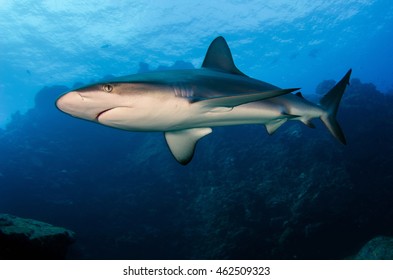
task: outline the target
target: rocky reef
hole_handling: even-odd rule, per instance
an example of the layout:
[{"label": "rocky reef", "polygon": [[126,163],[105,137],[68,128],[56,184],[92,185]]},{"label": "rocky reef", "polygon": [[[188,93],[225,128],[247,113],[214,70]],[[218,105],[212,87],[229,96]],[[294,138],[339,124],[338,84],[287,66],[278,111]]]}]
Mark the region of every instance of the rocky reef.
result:
[{"label": "rocky reef", "polygon": [[26,219],[6,214],[0,214],[0,259],[64,259],[66,255],[69,245],[75,241],[75,234],[71,231],[60,227],[56,227],[46,223],[30,219]]}]

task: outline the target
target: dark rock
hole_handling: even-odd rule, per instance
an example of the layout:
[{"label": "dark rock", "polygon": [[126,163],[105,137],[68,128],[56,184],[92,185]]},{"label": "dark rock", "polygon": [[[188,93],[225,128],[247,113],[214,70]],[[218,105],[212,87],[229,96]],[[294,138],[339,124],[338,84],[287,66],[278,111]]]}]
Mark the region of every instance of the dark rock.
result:
[{"label": "dark rock", "polygon": [[363,246],[359,252],[355,257],[355,259],[362,260],[393,260],[393,237],[391,237],[379,236],[372,239]]},{"label": "dark rock", "polygon": [[69,245],[75,241],[74,232],[42,222],[30,219],[25,219],[6,214],[0,214],[0,259],[64,259]]}]

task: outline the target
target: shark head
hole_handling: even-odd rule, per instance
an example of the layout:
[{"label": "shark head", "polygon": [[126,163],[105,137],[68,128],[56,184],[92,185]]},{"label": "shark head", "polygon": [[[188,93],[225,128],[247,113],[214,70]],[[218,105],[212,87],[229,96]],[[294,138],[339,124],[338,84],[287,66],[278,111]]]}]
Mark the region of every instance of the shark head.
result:
[{"label": "shark head", "polygon": [[[87,86],[67,92],[56,101],[56,105],[58,109],[74,117],[121,129],[136,131],[165,131],[168,127],[165,125],[167,120],[162,118],[162,115],[167,115],[178,108],[180,104],[188,104],[188,101],[181,99],[176,99],[170,87],[163,86],[159,87],[154,84],[149,84],[142,82],[131,82],[123,77],[115,81],[95,84]],[[171,95],[177,102],[168,102],[168,100],[172,100]],[[169,90],[172,94],[167,94]],[[169,106],[164,106],[170,104]]]},{"label": "shark head", "polygon": [[[100,118],[103,118],[104,115],[115,109],[120,107],[125,108],[131,108],[133,101],[129,94],[133,92],[133,88],[132,84],[120,83],[99,83],[73,90],[64,94],[55,102],[58,109],[72,116],[86,120],[99,122]],[[127,96],[123,93],[128,92]]]}]

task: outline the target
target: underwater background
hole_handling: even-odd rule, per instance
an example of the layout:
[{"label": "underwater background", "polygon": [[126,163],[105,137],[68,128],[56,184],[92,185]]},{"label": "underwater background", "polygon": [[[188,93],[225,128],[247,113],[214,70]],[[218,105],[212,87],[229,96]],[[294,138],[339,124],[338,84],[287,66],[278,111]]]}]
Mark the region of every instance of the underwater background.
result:
[{"label": "underwater background", "polygon": [[[178,1],[59,1],[8,1],[0,0],[0,212],[39,220],[70,229],[76,233],[76,241],[67,254],[68,259],[341,259],[353,257],[367,241],[379,236],[393,237],[393,54],[393,2],[386,0],[312,1]],[[193,161],[188,166],[181,166],[172,157],[161,133],[136,133],[118,130],[72,118],[57,110],[54,104],[58,96],[75,86],[100,80],[109,75],[117,76],[152,70],[198,68],[202,62],[208,46],[215,36],[226,37],[238,68],[247,75],[284,88],[301,86],[304,97],[316,103],[351,67],[353,71],[351,82],[344,95],[337,116],[347,138],[346,147],[337,142],[318,120],[316,129],[311,129],[299,122],[287,122],[270,137],[262,125],[251,125],[214,128],[213,133],[199,142]]]}]

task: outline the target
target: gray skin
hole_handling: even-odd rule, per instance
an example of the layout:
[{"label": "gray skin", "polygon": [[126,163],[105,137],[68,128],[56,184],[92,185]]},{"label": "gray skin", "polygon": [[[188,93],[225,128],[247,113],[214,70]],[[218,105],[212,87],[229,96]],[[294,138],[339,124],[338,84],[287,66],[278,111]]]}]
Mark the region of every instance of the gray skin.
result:
[{"label": "gray skin", "polygon": [[212,131],[210,127],[246,124],[264,124],[270,134],[274,133],[280,126],[288,120],[298,120],[313,128],[311,120],[315,118],[320,118],[336,138],[345,144],[345,139],[341,130],[335,120],[338,104],[349,80],[350,72],[321,100],[321,105],[315,104],[306,100],[299,94],[291,94],[295,89],[281,89],[273,85],[248,77],[235,67],[228,45],[223,37],[218,37],[213,41],[208,50],[201,69],[154,72],[139,74],[116,78],[70,91],[59,98],[56,103],[57,107],[62,111],[75,117],[99,123],[108,126],[131,131],[159,131],[164,132],[169,148],[177,161],[186,165],[192,158],[197,141]]}]

